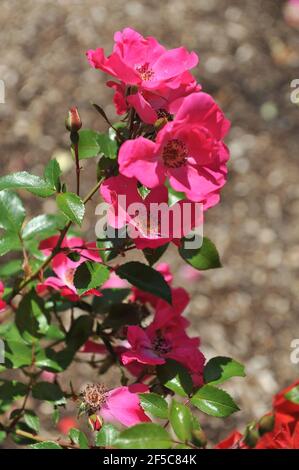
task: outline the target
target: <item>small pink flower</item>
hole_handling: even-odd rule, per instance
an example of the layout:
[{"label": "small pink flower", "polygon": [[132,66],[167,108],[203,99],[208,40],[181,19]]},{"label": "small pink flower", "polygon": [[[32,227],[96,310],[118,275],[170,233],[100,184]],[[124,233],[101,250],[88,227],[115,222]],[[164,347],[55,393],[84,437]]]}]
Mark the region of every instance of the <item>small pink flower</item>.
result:
[{"label": "small pink flower", "polygon": [[[80,299],[73,282],[73,279],[76,268],[87,260],[101,262],[101,259],[97,251],[92,250],[96,247],[96,243],[85,243],[83,239],[74,237],[64,239],[64,240],[61,246],[65,251],[58,254],[54,257],[51,263],[52,268],[56,276],[50,276],[43,282],[37,285],[37,292],[42,293],[49,288],[51,288],[60,291],[61,295],[72,301],[76,301]],[[54,236],[40,242],[39,249],[48,257],[57,244],[58,236]],[[89,295],[91,294],[99,296],[103,295],[96,289],[92,289],[83,295]],[[74,261],[70,259],[67,253],[77,254],[79,256],[79,260]]]},{"label": "small pink flower", "polygon": [[2,296],[4,292],[4,285],[2,281],[0,281],[0,312],[4,311],[5,310],[7,306],[6,302],[2,299]]},{"label": "small pink flower", "polygon": [[168,123],[159,131],[155,142],[143,137],[127,141],[121,146],[119,154],[119,170],[121,174],[130,178],[135,178],[149,188],[155,188],[164,184],[166,177],[174,190],[184,192],[189,200],[203,203],[205,209],[214,205],[219,201],[219,191],[226,181],[226,163],[229,157],[229,152],[222,140],[229,129],[229,122],[210,95],[200,92],[190,95],[182,100],[174,121]]},{"label": "small pink flower", "polygon": [[[171,241],[178,243],[181,238],[188,235],[193,228],[202,224],[202,214],[199,206],[187,200],[182,200],[170,207],[168,205],[168,189],[164,186],[159,186],[152,189],[148,195],[143,199],[138,191],[137,180],[134,178],[128,178],[119,174],[118,176],[109,178],[103,182],[100,191],[101,195],[105,201],[111,205],[108,212],[108,222],[110,226],[118,229],[128,224],[128,232],[130,237],[134,239],[137,249],[154,248],[163,245]],[[143,172],[148,171],[143,161],[136,162],[136,166],[140,168],[144,166]]]},{"label": "small pink flower", "polygon": [[183,296],[188,297],[183,289],[178,288],[173,290],[175,294],[173,297],[173,306],[170,306],[162,300],[158,304],[156,308],[156,313],[153,321],[148,327],[144,329],[139,326],[129,326],[127,336],[128,341],[132,348],[122,354],[122,363],[126,365],[136,361],[142,364],[153,365],[164,364],[167,358],[173,359],[184,365],[193,373],[198,375],[202,374],[205,359],[203,355],[199,350],[200,341],[199,338],[191,338],[186,334],[185,330],[189,323],[186,319],[181,316],[182,312],[185,308],[187,299],[183,300]]},{"label": "small pink flower", "polygon": [[[170,103],[174,100],[185,96],[200,89],[189,70],[196,66],[198,62],[198,57],[194,52],[190,53],[183,47],[167,50],[152,37],[145,38],[131,28],[126,28],[121,32],[115,33],[114,37],[115,43],[112,54],[106,58],[103,49],[89,50],[87,54],[90,65],[107,73],[117,78],[121,83],[110,81],[106,84],[115,90],[114,102],[118,113],[123,114],[130,107],[135,108],[141,120],[147,123],[154,123],[159,116],[160,110],[168,112]],[[134,94],[127,93],[129,85],[134,85],[137,90]]]}]

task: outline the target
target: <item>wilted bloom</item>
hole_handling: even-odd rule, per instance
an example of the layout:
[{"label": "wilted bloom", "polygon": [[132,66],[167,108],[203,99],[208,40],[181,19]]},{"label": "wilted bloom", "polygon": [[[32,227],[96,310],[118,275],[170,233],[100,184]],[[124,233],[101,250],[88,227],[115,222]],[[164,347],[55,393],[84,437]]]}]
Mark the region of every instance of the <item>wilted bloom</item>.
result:
[{"label": "wilted bloom", "polygon": [[[37,289],[38,293],[43,293],[47,288],[52,288],[59,291],[61,295],[72,301],[76,301],[80,299],[73,281],[75,270],[83,263],[87,260],[101,262],[101,258],[95,249],[96,247],[96,242],[85,243],[83,239],[75,237],[65,238],[61,246],[64,251],[60,252],[59,254],[55,255],[51,263],[52,268],[56,276],[50,276],[41,283],[37,285]],[[54,236],[40,242],[39,249],[47,256],[49,256],[56,245],[57,244],[58,236]],[[99,296],[102,294],[96,289],[91,289],[83,295],[94,295]],[[75,255],[75,261],[70,258],[70,253]]]},{"label": "wilted bloom", "polygon": [[[148,123],[153,123],[158,117],[159,109],[168,110],[169,103],[175,99],[186,95],[199,88],[189,70],[196,66],[198,62],[198,57],[194,52],[190,53],[183,47],[167,50],[152,37],[145,38],[131,28],[126,28],[122,31],[114,34],[115,43],[112,54],[106,58],[102,48],[87,51],[87,55],[89,62],[93,67],[101,70],[118,79],[120,83],[111,81],[106,84],[115,89],[115,96],[114,100],[118,113],[123,114],[129,106],[134,107],[142,120]],[[133,84],[135,88],[134,93],[130,94],[130,88]]]},{"label": "wilted bloom", "polygon": [[148,387],[142,384],[135,384],[127,387],[125,386],[109,390],[101,384],[88,384],[82,392],[82,400],[90,414],[95,413],[99,415],[105,422],[119,422],[125,426],[132,426],[141,422],[148,422],[150,420],[145,414],[140,404],[138,393],[146,392],[148,391]]},{"label": "wilted bloom", "polygon": [[219,191],[225,183],[227,174],[226,163],[229,157],[229,151],[222,141],[229,128],[229,122],[210,95],[200,92],[190,95],[183,100],[174,121],[168,123],[159,131],[155,142],[143,137],[127,141],[121,146],[119,154],[119,169],[121,174],[131,178],[135,178],[149,188],[156,188],[163,184],[167,177],[173,189],[180,192],[184,192],[189,200],[202,202],[205,209],[214,205],[219,201]]},{"label": "wilted bloom", "polygon": [[0,281],[0,312],[4,311],[5,310],[7,306],[6,302],[2,299],[2,296],[4,292],[4,285],[2,281]]},{"label": "wilted bloom", "polygon": [[187,200],[182,200],[169,207],[168,202],[168,189],[164,186],[160,186],[153,188],[143,199],[139,192],[136,179],[119,175],[105,180],[101,186],[100,193],[104,200],[111,205],[108,212],[108,224],[117,229],[127,225],[129,237],[133,238],[138,249],[151,248],[155,248],[171,241],[178,241],[183,237],[189,235],[192,229],[202,224],[202,215],[201,206]]}]

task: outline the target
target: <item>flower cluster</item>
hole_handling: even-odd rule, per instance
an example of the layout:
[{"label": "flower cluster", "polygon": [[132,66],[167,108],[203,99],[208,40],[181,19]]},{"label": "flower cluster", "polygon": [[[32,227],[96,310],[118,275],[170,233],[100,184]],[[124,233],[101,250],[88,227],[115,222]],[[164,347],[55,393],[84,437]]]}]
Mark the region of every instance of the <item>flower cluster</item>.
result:
[{"label": "flower cluster", "polygon": [[219,443],[215,448],[222,449],[247,449],[251,448],[262,449],[299,449],[299,404],[296,398],[298,391],[299,381],[296,382],[284,389],[273,398],[273,410],[262,418],[256,425],[249,425],[244,434],[238,431],[234,431],[224,440]]}]

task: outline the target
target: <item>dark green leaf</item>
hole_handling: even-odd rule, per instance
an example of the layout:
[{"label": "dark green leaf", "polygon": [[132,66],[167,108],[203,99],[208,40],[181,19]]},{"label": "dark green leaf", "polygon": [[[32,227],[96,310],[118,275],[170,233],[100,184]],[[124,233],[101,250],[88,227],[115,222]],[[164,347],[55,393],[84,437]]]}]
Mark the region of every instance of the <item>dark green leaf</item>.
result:
[{"label": "dark green leaf", "polygon": [[191,249],[184,248],[185,239],[182,240],[182,244],[179,250],[181,257],[189,264],[193,267],[198,270],[204,270],[216,268],[221,267],[219,255],[215,246],[208,238],[204,237],[203,242],[201,247],[196,249],[190,248]]},{"label": "dark green leaf", "polygon": [[15,321],[18,329],[21,335],[26,339],[37,338],[47,331],[49,326],[42,298],[37,295],[34,289],[33,289],[25,295],[22,299],[17,309]]},{"label": "dark green leaf", "polygon": [[191,439],[191,434],[193,426],[191,410],[185,405],[174,400],[173,399],[170,406],[169,415],[169,419],[172,427],[174,431],[177,436],[181,441],[185,442]]},{"label": "dark green leaf", "polygon": [[116,331],[123,326],[128,325],[135,325],[139,323],[141,319],[140,313],[140,309],[138,305],[129,303],[128,304],[122,303],[124,304],[117,304],[113,305],[110,309],[109,314],[105,319],[102,325],[102,329],[111,328]]},{"label": "dark green leaf", "polygon": [[115,441],[114,444],[115,447],[123,449],[167,449],[171,447],[171,439],[167,431],[163,428],[157,424],[151,423],[142,423],[134,426],[123,431]]},{"label": "dark green leaf", "polygon": [[109,269],[105,266],[99,263],[94,262],[90,261],[86,261],[79,266],[76,270],[74,276],[74,284],[76,288],[79,295],[81,295],[92,289],[100,287],[109,277],[110,273]]},{"label": "dark green leaf", "polygon": [[157,375],[160,382],[162,384],[179,395],[185,397],[189,396],[191,394],[193,387],[192,379],[189,373],[186,368],[179,363],[169,358],[164,365],[157,366]]},{"label": "dark green leaf", "polygon": [[139,394],[140,400],[141,405],[144,411],[150,414],[155,417],[157,417],[163,419],[167,419],[168,417],[168,405],[165,399],[159,395],[155,393],[141,393],[143,394]]},{"label": "dark green leaf", "polygon": [[68,192],[64,192],[66,193],[61,193],[57,195],[56,199],[57,205],[60,210],[68,219],[77,224],[81,226],[84,216],[85,211],[85,207],[83,201],[74,193]]},{"label": "dark green leaf", "polygon": [[150,266],[153,266],[163,255],[167,249],[169,245],[169,243],[166,244],[154,249],[152,248],[145,248],[143,251],[144,255]]},{"label": "dark green leaf", "polygon": [[205,413],[212,416],[219,417],[226,417],[239,410],[238,406],[235,403],[228,393],[211,385],[205,385],[196,392],[191,399],[191,403],[196,407]]},{"label": "dark green leaf", "polygon": [[52,187],[49,182],[42,178],[28,173],[24,171],[11,174],[0,178],[0,190],[7,189],[25,189],[32,193],[41,197],[47,197],[51,195],[55,192],[55,188]]},{"label": "dark green leaf", "polygon": [[25,218],[25,210],[20,199],[17,194],[11,191],[0,191],[0,227],[10,232],[15,233],[19,233]]},{"label": "dark green leaf", "polygon": [[96,313],[107,313],[110,309],[112,305],[121,303],[128,297],[131,292],[131,289],[119,288],[109,288],[105,289],[101,289],[102,296],[100,297],[94,296],[92,304],[93,311]]},{"label": "dark green leaf", "polygon": [[135,261],[131,261],[120,266],[116,269],[116,274],[120,277],[129,281],[133,285],[146,292],[150,292],[156,296],[165,300],[171,304],[172,300],[171,295],[171,291],[169,286],[163,277],[160,273],[149,266],[139,262]]},{"label": "dark green leaf", "polygon": [[68,347],[76,351],[85,343],[92,333],[93,321],[91,317],[86,315],[82,315],[75,320],[71,328],[66,337],[66,342]]},{"label": "dark green leaf", "polygon": [[59,386],[57,384],[48,382],[38,382],[38,383],[34,385],[32,391],[32,395],[35,399],[53,402],[58,405],[59,404],[64,404],[66,401],[63,393]]},{"label": "dark green leaf", "polygon": [[204,369],[204,379],[205,383],[213,384],[214,385],[219,384],[233,377],[237,376],[244,377],[245,375],[244,366],[240,363],[228,357],[223,357],[219,356],[211,359],[206,365]]},{"label": "dark green leaf", "polygon": [[[22,270],[22,261],[18,259],[14,260],[9,261],[2,266],[0,266],[0,278],[4,278],[13,276],[21,272]],[[0,247],[1,245],[1,239],[0,241]]]}]

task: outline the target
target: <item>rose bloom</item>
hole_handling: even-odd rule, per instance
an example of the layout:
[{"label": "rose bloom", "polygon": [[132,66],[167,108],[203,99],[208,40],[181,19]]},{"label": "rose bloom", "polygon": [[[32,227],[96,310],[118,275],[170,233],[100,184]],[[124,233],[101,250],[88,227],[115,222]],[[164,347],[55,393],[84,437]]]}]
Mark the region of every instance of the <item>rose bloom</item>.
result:
[{"label": "rose bloom", "polygon": [[[49,288],[52,288],[59,291],[62,296],[67,298],[72,301],[76,301],[80,299],[73,281],[75,270],[83,263],[88,260],[100,262],[102,261],[97,251],[92,250],[97,247],[95,242],[90,243],[86,243],[83,239],[75,237],[68,238],[65,238],[61,246],[63,248],[71,253],[75,253],[79,255],[79,259],[76,261],[71,260],[65,251],[55,255],[51,263],[51,266],[56,276],[50,276],[41,283],[37,284],[37,292],[41,294]],[[47,256],[49,256],[56,245],[59,237],[58,236],[54,236],[40,242],[39,249]],[[94,295],[99,296],[102,294],[96,289],[91,289],[83,295]]]},{"label": "rose bloom", "polygon": [[108,226],[119,229],[127,225],[129,235],[134,241],[138,249],[151,248],[156,248],[169,242],[172,241],[178,244],[183,237],[189,235],[194,228],[202,225],[202,207],[199,205],[187,200],[181,200],[169,207],[168,202],[168,189],[164,186],[160,186],[153,188],[143,199],[138,190],[138,181],[134,178],[128,178],[122,175],[109,178],[102,183],[100,193],[103,199],[111,205],[108,211]]},{"label": "rose bloom", "polygon": [[139,137],[133,140],[128,140],[121,145],[119,153],[119,170],[121,174],[130,178],[135,178],[148,188],[154,188],[162,186],[167,178],[171,187],[176,191],[183,192],[189,200],[203,203],[205,210],[219,202],[219,193],[226,181],[227,168],[226,163],[229,157],[229,152],[223,140],[230,127],[229,121],[225,118],[220,108],[208,94],[200,92],[190,95],[182,100],[174,121],[169,122],[159,131],[155,142],[143,137]]},{"label": "rose bloom", "polygon": [[[131,28],[126,28],[122,31],[114,34],[115,43],[112,54],[106,58],[102,48],[87,51],[87,56],[91,66],[101,70],[118,79],[119,82],[110,81],[106,84],[115,90],[114,102],[118,113],[122,114],[127,111],[129,107],[134,107],[140,118],[147,123],[155,123],[161,112],[168,112],[170,103],[176,99],[180,98],[200,89],[189,70],[196,66],[198,62],[198,57],[194,52],[190,53],[183,47],[167,50],[152,37],[145,38]],[[130,94],[130,88],[133,84],[135,88],[134,94]]]},{"label": "rose bloom", "polygon": [[2,296],[4,292],[4,285],[2,281],[0,281],[0,312],[4,311],[5,310],[7,306],[6,302],[2,299]]}]

